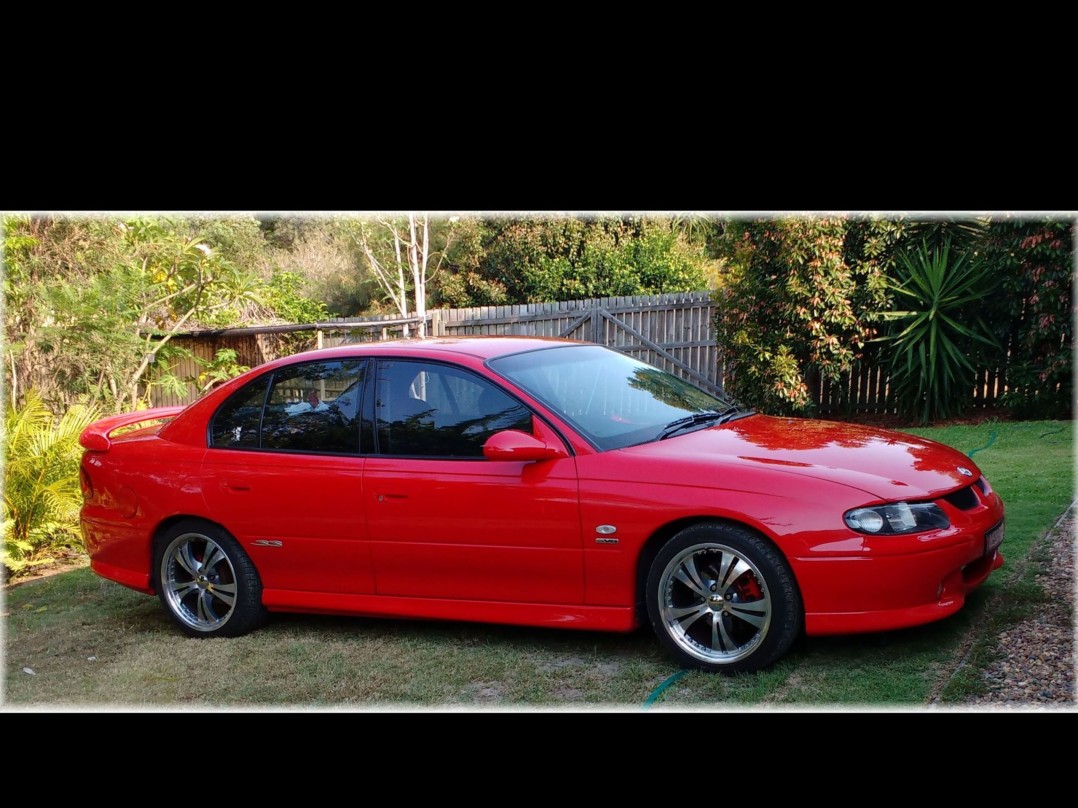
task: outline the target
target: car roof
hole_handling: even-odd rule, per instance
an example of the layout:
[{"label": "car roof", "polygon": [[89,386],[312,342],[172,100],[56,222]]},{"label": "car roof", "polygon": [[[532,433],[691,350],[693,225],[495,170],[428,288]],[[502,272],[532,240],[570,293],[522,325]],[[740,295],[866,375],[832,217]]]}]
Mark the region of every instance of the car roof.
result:
[{"label": "car roof", "polygon": [[309,351],[283,358],[277,362],[299,358],[330,358],[347,356],[389,354],[400,355],[402,350],[428,353],[456,353],[485,360],[507,355],[540,349],[588,344],[575,340],[548,337],[476,335],[468,336],[414,338],[374,342],[352,343],[334,347]]},{"label": "car roof", "polygon": [[193,403],[162,428],[160,434],[175,442],[196,444],[204,435],[207,421],[224,399],[255,378],[279,368],[303,362],[362,357],[390,356],[399,358],[413,353],[416,358],[434,359],[440,354],[470,357],[463,364],[482,363],[492,358],[530,351],[591,344],[562,338],[514,336],[484,336],[417,338],[376,342],[361,342],[303,352],[275,359],[253,368],[210,391]]}]

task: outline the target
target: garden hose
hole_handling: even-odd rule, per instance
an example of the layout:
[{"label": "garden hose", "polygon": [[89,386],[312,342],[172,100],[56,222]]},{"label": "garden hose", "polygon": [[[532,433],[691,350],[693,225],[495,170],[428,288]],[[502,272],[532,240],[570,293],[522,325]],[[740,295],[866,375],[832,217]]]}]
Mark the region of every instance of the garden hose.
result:
[{"label": "garden hose", "polygon": [[643,709],[648,709],[651,705],[655,703],[662,694],[669,686],[689,672],[688,670],[682,669],[668,677],[651,693],[644,703]]},{"label": "garden hose", "polygon": [[982,451],[990,447],[995,441],[997,437],[997,430],[991,430],[988,442],[983,446],[970,450],[967,454],[968,457],[972,458],[977,452]]}]

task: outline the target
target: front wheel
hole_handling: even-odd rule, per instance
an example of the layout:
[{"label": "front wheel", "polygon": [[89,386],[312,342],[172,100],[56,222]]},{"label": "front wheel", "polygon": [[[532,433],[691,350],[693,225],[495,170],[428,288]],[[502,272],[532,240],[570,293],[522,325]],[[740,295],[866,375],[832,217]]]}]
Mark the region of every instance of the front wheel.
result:
[{"label": "front wheel", "polygon": [[155,546],[155,574],[158,594],[170,616],[186,634],[193,637],[240,636],[258,627],[267,615],[261,601],[262,586],[257,570],[238,542],[220,527],[200,520],[184,520],[159,537]]},{"label": "front wheel", "polygon": [[735,673],[754,671],[771,664],[787,652],[802,628],[803,610],[792,570],[777,549],[762,537],[743,527],[720,523],[701,523],[682,530],[663,546],[651,565],[645,586],[648,617],[660,641],[683,665],[713,672]]}]

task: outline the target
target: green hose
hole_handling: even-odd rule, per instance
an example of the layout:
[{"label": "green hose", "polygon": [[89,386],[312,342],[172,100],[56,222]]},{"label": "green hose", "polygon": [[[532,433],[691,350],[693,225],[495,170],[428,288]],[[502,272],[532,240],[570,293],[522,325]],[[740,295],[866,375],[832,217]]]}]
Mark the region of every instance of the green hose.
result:
[{"label": "green hose", "polygon": [[673,674],[661,683],[649,696],[644,703],[643,709],[648,709],[651,705],[655,703],[662,694],[669,686],[689,672],[688,670],[683,669]]},{"label": "green hose", "polygon": [[995,441],[997,437],[997,433],[994,429],[990,434],[988,442],[984,446],[978,447],[968,452],[967,456],[971,458],[978,452],[989,448]]}]

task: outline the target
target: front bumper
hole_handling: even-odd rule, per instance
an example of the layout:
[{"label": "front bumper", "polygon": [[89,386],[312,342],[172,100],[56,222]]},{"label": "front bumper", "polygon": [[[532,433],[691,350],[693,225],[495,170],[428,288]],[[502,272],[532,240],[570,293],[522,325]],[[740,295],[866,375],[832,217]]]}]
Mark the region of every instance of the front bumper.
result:
[{"label": "front bumper", "polygon": [[[948,617],[961,609],[968,595],[983,584],[991,572],[1003,566],[1005,559],[998,549],[994,553],[954,568],[955,559],[946,557],[893,559],[867,576],[864,571],[851,569],[848,573],[861,576],[858,589],[881,596],[886,595],[888,600],[880,600],[878,608],[858,610],[825,611],[817,610],[805,612],[805,630],[808,635],[819,635],[883,631],[925,624]],[[903,581],[914,582],[923,580],[939,581],[934,594],[913,583],[904,587],[895,583]],[[802,587],[814,584],[803,582]],[[925,571],[930,566],[933,572]]]},{"label": "front bumper", "polygon": [[1004,521],[1004,504],[994,492],[986,492],[974,509],[961,510],[939,501],[951,520],[951,528],[929,533],[902,536],[850,537],[820,544],[801,558],[791,559],[805,603],[805,633],[815,635],[872,632],[916,626],[948,617],[962,608],[969,594],[985,583],[991,572],[1003,565],[1004,559],[999,547],[989,549],[985,536]]}]

